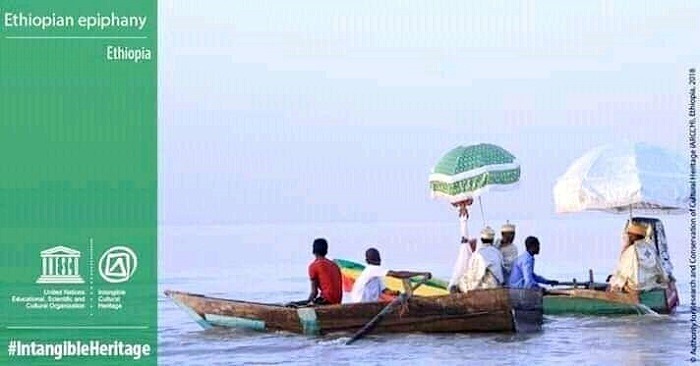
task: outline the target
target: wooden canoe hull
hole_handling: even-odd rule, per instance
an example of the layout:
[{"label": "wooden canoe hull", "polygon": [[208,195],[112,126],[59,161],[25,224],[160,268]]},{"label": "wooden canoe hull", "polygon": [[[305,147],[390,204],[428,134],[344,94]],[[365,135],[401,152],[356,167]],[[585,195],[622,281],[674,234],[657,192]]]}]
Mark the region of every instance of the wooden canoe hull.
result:
[{"label": "wooden canoe hull", "polygon": [[674,312],[678,303],[678,293],[673,283],[666,289],[660,289],[644,292],[638,295],[632,294],[614,293],[596,290],[580,289],[572,289],[558,290],[553,293],[544,296],[544,312],[548,315],[562,315],[566,314],[573,315],[577,314],[586,315],[626,315],[643,313],[646,307],[660,314],[670,314]]},{"label": "wooden canoe hull", "polygon": [[[469,293],[429,297],[414,296],[396,311],[386,316],[373,331],[377,333],[414,333],[526,332],[539,331],[543,320],[543,309],[542,294],[538,291],[522,290],[495,289],[474,291]],[[266,331],[284,331],[312,335],[321,335],[339,332],[354,332],[360,329],[385,307],[388,303],[368,303],[329,305],[295,309],[273,304],[266,304],[214,298],[201,295],[167,290],[166,295],[187,312],[203,327],[221,326],[252,329]]]}]

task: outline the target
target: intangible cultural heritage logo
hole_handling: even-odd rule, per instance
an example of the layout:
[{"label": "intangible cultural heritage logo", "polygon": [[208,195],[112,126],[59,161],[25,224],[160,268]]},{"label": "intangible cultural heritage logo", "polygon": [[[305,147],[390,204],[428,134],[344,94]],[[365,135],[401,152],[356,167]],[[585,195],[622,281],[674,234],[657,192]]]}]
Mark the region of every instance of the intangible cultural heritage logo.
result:
[{"label": "intangible cultural heritage logo", "polygon": [[122,283],[128,281],[136,271],[138,262],[137,257],[133,250],[125,246],[114,246],[104,253],[99,260],[98,265],[99,274],[104,280],[110,283]]}]

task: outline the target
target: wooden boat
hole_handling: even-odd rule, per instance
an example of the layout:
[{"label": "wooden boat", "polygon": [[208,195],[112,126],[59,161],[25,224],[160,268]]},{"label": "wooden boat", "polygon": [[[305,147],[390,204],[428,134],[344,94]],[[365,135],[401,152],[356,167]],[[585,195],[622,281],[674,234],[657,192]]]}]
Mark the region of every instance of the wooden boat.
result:
[{"label": "wooden boat", "polygon": [[[671,280],[666,287],[632,294],[607,292],[607,283],[595,283],[591,272],[586,288],[557,289],[546,294],[544,298],[544,306],[545,314],[575,314],[598,315],[619,315],[645,313],[651,310],[660,314],[672,314],[679,304],[679,298],[675,280]],[[661,260],[668,276],[673,279],[672,266],[668,249],[664,227],[662,221],[656,218],[634,217],[632,221],[644,223],[649,227],[648,239],[652,241],[656,248],[656,253]]]},{"label": "wooden boat", "polygon": [[572,314],[593,315],[618,315],[641,314],[647,313],[651,310],[660,314],[670,314],[674,312],[677,305],[677,294],[675,283],[671,283],[667,289],[657,289],[636,294],[610,292],[600,289],[585,289],[575,288],[551,290],[544,297],[544,308],[545,314],[552,315]]},{"label": "wooden boat", "polygon": [[[575,282],[569,284],[570,288],[550,290],[546,292],[543,299],[544,315],[623,315],[647,313],[651,310],[660,314],[670,314],[674,312],[679,302],[679,298],[675,281],[671,281],[664,289],[656,289],[635,294],[607,292],[607,283],[595,283],[590,270],[589,281],[577,284]],[[659,257],[666,262],[664,266],[671,277],[671,264],[663,225],[661,221],[655,218],[635,217],[633,221],[643,222],[650,227],[649,239],[655,243]],[[361,264],[342,259],[334,260],[342,270],[344,291],[350,291],[355,280],[365,267]],[[447,281],[434,278],[420,288],[422,296],[442,296],[448,294]],[[393,290],[400,290],[401,281],[390,277],[385,277],[386,286]]]},{"label": "wooden boat", "polygon": [[[526,290],[493,289],[474,291],[470,293],[429,297],[412,296],[398,310],[389,314],[373,329],[374,333],[398,333],[411,332],[434,333],[503,332],[528,332],[540,330],[543,318],[542,295],[540,291]],[[192,316],[197,323],[205,328],[216,326],[243,328],[265,331],[283,331],[311,335],[321,335],[339,332],[354,332],[360,329],[387,306],[386,302],[344,304],[296,308],[290,308],[282,305],[250,302],[210,297],[202,295],[175,291],[165,291],[166,295]]]}]

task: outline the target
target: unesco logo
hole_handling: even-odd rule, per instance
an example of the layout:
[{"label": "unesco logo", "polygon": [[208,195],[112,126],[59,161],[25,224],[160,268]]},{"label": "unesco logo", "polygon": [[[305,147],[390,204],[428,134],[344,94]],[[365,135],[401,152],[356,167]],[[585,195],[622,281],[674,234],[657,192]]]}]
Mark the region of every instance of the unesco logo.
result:
[{"label": "unesco logo", "polygon": [[129,280],[137,269],[138,262],[137,257],[133,250],[125,246],[115,246],[106,251],[99,260],[98,265],[99,274],[106,282],[113,283],[122,283]]}]

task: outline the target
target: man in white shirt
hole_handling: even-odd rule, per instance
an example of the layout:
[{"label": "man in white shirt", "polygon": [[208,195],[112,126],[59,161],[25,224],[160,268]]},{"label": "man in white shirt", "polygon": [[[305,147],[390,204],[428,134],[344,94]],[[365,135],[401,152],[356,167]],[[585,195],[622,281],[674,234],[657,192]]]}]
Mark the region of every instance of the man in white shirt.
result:
[{"label": "man in white shirt", "polygon": [[459,284],[459,288],[461,292],[465,292],[477,289],[485,289],[501,287],[504,282],[502,267],[503,261],[500,251],[493,246],[495,232],[490,227],[486,227],[481,233],[482,246],[470,257],[469,267]]},{"label": "man in white shirt", "polygon": [[431,279],[431,273],[425,272],[397,271],[385,270],[381,265],[381,259],[379,251],[374,248],[368,248],[365,254],[367,266],[355,281],[350,296],[350,302],[376,302],[380,300],[380,296],[384,293],[396,296],[400,293],[397,291],[392,291],[386,288],[384,281],[384,276],[389,276],[397,278],[411,278],[417,276],[424,276]]}]

